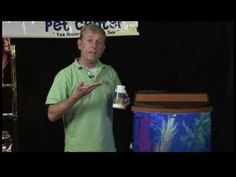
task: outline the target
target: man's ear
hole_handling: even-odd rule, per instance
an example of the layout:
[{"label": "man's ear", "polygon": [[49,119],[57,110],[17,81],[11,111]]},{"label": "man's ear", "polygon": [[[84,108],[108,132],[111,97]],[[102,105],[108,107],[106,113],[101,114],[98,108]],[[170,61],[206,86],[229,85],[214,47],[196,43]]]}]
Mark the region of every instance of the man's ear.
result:
[{"label": "man's ear", "polygon": [[81,39],[78,39],[77,42],[78,49],[81,50]]},{"label": "man's ear", "polygon": [[106,44],[104,44],[103,51],[104,52],[106,48]]}]

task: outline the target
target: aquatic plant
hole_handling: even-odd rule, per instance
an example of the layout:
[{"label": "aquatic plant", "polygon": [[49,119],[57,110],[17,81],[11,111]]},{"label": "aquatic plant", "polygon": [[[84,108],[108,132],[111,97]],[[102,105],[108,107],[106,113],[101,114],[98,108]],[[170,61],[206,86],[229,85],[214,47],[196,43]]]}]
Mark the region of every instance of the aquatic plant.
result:
[{"label": "aquatic plant", "polygon": [[150,133],[149,129],[150,119],[148,117],[144,117],[144,118],[140,120],[140,130],[139,128],[140,133],[139,131],[140,139],[139,150],[143,152],[146,152],[150,151],[151,144],[150,141]]},{"label": "aquatic plant", "polygon": [[186,147],[188,149],[192,151],[205,151],[209,150],[208,144],[210,135],[210,114],[206,113],[202,113],[199,118],[195,120],[193,129],[190,129],[183,120],[183,124],[182,122],[184,129],[185,127],[186,134],[181,136],[180,139],[182,142]]},{"label": "aquatic plant", "polygon": [[167,120],[166,124],[164,118],[162,121],[162,125],[160,129],[159,127],[161,134],[161,138],[157,144],[156,145],[155,151],[158,152],[168,152],[170,149],[171,145],[171,141],[173,137],[174,137],[176,133],[176,129],[175,118],[174,116],[170,117],[170,115],[167,119]]}]

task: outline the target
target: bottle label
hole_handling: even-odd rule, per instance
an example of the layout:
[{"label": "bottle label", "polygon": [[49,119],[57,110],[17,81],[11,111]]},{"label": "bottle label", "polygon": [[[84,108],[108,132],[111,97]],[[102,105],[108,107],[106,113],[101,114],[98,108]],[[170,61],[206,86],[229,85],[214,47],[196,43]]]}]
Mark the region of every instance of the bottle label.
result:
[{"label": "bottle label", "polygon": [[114,108],[119,108],[123,109],[124,107],[124,100],[126,96],[126,94],[124,93],[119,93],[115,92],[114,94],[113,105]]}]

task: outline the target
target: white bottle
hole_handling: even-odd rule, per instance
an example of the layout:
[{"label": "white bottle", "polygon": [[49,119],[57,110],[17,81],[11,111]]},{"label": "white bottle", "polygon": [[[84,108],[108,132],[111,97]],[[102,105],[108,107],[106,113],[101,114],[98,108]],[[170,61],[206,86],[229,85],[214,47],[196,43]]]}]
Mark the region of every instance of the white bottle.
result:
[{"label": "white bottle", "polygon": [[115,89],[113,103],[113,108],[121,109],[125,109],[124,104],[124,100],[126,97],[126,93],[125,86],[121,85],[117,85],[117,88]]}]

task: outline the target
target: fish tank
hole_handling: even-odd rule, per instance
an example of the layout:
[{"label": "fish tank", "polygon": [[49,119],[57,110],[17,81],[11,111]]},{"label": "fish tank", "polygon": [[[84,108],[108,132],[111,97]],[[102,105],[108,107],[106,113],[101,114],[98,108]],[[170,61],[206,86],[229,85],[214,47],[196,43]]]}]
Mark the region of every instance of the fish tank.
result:
[{"label": "fish tank", "polygon": [[132,107],[133,115],[133,137],[132,148],[134,152],[211,152],[211,112],[213,109],[209,104],[208,94],[204,93],[156,93],[138,92],[135,96],[135,103]]}]

